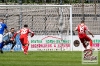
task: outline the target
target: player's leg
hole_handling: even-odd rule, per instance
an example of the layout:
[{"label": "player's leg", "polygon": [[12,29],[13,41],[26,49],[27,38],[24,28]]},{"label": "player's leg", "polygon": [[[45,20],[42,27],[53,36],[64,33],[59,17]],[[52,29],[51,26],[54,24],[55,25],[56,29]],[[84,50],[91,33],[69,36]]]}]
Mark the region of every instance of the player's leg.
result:
[{"label": "player's leg", "polygon": [[3,53],[3,49],[2,51],[3,45],[3,36],[4,35],[0,34],[0,52]]},{"label": "player's leg", "polygon": [[11,42],[8,40],[4,41],[3,40],[3,44],[4,46],[9,44]]},{"label": "player's leg", "polygon": [[24,51],[24,54],[28,54],[28,44],[26,44],[22,46]]},{"label": "player's leg", "polygon": [[7,43],[6,39],[4,42],[3,40],[3,45],[4,47]]},{"label": "player's leg", "polygon": [[14,46],[16,45],[16,41],[15,40],[13,41],[10,40],[10,42],[12,45],[11,50],[9,51],[13,51]]},{"label": "player's leg", "polygon": [[3,49],[3,43],[0,43],[0,52],[3,53],[2,47]]},{"label": "player's leg", "polygon": [[28,47],[27,44],[25,37],[21,37],[20,40],[22,44],[22,49],[23,47],[24,54],[27,54]]},{"label": "player's leg", "polygon": [[92,49],[93,44],[92,46],[93,43],[91,38],[87,36],[85,36],[85,40],[90,42],[89,43],[89,44]]},{"label": "player's leg", "polygon": [[23,51],[25,51],[24,39],[23,37],[20,37],[20,41],[22,45]]},{"label": "player's leg", "polygon": [[15,44],[14,47],[12,43],[14,42],[10,40],[5,40],[7,41],[3,41],[3,46],[8,45],[10,42],[12,45],[11,50],[9,51],[13,51],[13,46],[14,48]]},{"label": "player's leg", "polygon": [[22,45],[22,47],[25,55],[25,45]]},{"label": "player's leg", "polygon": [[84,38],[79,38],[81,42],[82,43],[84,48],[87,49],[87,44],[86,46]]},{"label": "player's leg", "polygon": [[24,54],[28,54],[28,44],[26,44],[24,50]]},{"label": "player's leg", "polygon": [[24,37],[24,46],[25,44],[24,53],[27,54],[28,54],[28,47],[29,45],[28,38]]}]

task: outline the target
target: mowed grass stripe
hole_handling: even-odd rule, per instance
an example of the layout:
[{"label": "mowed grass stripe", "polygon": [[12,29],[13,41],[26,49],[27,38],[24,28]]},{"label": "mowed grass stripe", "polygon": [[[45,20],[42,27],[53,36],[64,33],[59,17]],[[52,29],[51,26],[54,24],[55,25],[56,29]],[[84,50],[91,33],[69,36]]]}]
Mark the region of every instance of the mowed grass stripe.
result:
[{"label": "mowed grass stripe", "polygon": [[33,51],[29,52],[29,55],[24,55],[23,52],[4,52],[4,54],[0,54],[0,66],[100,66],[100,64],[95,65],[91,64],[87,65],[86,64],[82,65],[81,58],[82,60],[82,53],[79,51],[73,51],[75,52],[71,51],[61,51],[63,52],[59,51],[61,52],[57,51],[47,51],[49,52],[45,51],[39,51],[35,52],[37,51],[31,52]]}]

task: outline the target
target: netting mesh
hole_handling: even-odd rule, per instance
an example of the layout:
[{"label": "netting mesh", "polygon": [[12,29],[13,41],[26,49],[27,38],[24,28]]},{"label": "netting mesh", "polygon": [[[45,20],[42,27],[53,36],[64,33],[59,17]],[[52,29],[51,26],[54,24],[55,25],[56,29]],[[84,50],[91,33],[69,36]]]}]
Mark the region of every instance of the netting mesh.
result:
[{"label": "netting mesh", "polygon": [[[99,23],[100,19],[100,14],[99,9],[100,11],[100,5],[98,4],[94,5],[96,4],[90,3],[92,4],[84,4],[84,7],[82,7],[82,4],[74,4],[73,7],[73,20],[72,18],[73,22],[73,29],[75,29],[76,25],[80,23],[84,15],[84,19],[86,24],[93,34],[98,35],[100,34],[100,30],[99,32],[100,26],[100,21]],[[84,10],[83,11],[83,9],[84,9]]]},{"label": "netting mesh", "polygon": [[13,27],[17,30],[21,28],[21,26],[22,28],[24,24],[28,24],[29,25],[29,29],[30,28],[38,35],[57,35],[61,33],[67,35],[69,31],[68,28],[70,20],[69,22],[69,20],[70,12],[69,7],[43,7],[39,6],[41,7],[0,7],[0,9],[2,16],[5,20],[5,21],[7,24],[9,28]]},{"label": "netting mesh", "polygon": [[[84,16],[86,24],[93,33],[93,34],[98,35],[100,34],[100,29],[99,31],[100,27],[100,4],[98,3],[100,1],[98,0],[99,1],[96,3],[91,2],[93,3],[84,3],[84,5],[83,7],[81,2],[79,3],[74,3],[70,4],[73,6],[72,9],[73,15],[72,13],[73,17],[72,15],[73,28],[72,26],[73,30],[74,30],[77,24],[80,23],[83,18],[83,16]],[[19,21],[22,21],[18,18],[20,18],[20,13],[16,15],[18,16],[13,17],[9,16],[9,15],[8,11],[12,13],[16,14],[16,12],[14,9],[13,11],[9,9],[7,12],[7,9],[3,8],[0,7],[0,17],[7,19],[7,20],[4,21],[8,23],[7,24],[9,23],[9,19],[11,21],[10,19],[18,19],[13,21],[16,26],[17,26],[16,29],[19,29]],[[40,22],[41,21],[43,24],[42,25],[45,24],[46,24],[45,21],[47,22],[48,20],[48,19],[44,17],[46,16],[44,16],[40,18],[37,16],[35,14],[38,14],[38,12],[35,12],[34,15],[35,16],[32,15],[31,17],[27,15],[26,14],[27,17],[25,18],[30,17],[28,20],[27,18],[26,23],[29,19],[29,21],[32,22],[31,25],[30,29],[31,28],[35,31],[36,31],[36,35],[37,34],[41,34],[39,33],[44,34],[48,31],[45,32],[45,31],[40,32],[40,31],[37,30],[39,29],[35,30],[37,29],[34,30],[35,27],[34,26],[37,26],[35,25],[34,24],[34,20],[35,22],[38,21]],[[56,19],[54,19],[58,22],[56,23],[57,25],[59,21],[58,18],[59,20],[59,15],[57,15]],[[51,10],[46,10],[47,11],[49,12],[46,12],[46,14],[51,13],[51,14],[54,13],[55,13],[55,12],[49,11]],[[58,10],[60,9],[56,8],[56,14],[60,14],[59,13],[59,11],[58,12],[57,9]],[[59,34],[57,32],[53,31],[51,32],[54,34]],[[43,8],[41,12],[41,13],[45,13],[45,11],[45,9],[43,12]],[[32,12],[33,13],[32,11],[34,10],[30,9],[31,12],[30,13]],[[55,18],[53,17],[54,18],[49,18],[52,20]],[[46,26],[45,28],[43,25],[44,29],[48,27]],[[37,19],[42,19],[39,21],[40,20]],[[40,26],[41,24],[39,22]],[[77,34],[76,31],[75,34]],[[36,5],[38,4],[33,4]],[[51,4],[46,4],[49,5]],[[64,4],[67,5],[69,4]],[[69,10],[68,8],[67,11]],[[33,27],[32,26],[33,24]]]}]

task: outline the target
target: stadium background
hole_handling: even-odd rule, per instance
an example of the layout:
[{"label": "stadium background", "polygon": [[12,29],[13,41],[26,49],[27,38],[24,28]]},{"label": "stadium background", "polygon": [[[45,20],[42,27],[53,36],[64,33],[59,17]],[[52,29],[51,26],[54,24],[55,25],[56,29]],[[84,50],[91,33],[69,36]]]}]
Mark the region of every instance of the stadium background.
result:
[{"label": "stadium background", "polygon": [[[43,5],[47,5],[49,4],[56,5],[54,4],[59,5],[64,4],[68,5],[66,4],[71,4],[73,7],[72,11],[73,10],[72,18],[73,22],[73,30],[77,24],[82,20],[85,20],[90,29],[93,33],[93,34],[97,35],[100,34],[100,30],[99,32],[100,27],[99,24],[100,26],[99,20],[100,22],[100,11],[99,13],[100,9],[100,1],[98,0],[0,0],[1,4],[0,2],[0,5],[19,5],[17,4],[22,5],[28,5],[26,4],[31,5],[38,5],[36,4],[40,5],[38,4]],[[45,27],[49,27],[46,25],[42,23],[48,22],[45,20],[45,16],[43,21],[43,19],[40,19],[39,22],[36,18],[38,17],[34,17],[34,19],[32,15],[26,15],[25,14],[25,18],[23,18],[24,16],[22,16],[22,19],[21,20],[19,15],[17,16],[10,16],[9,12],[8,14],[7,11],[2,11],[4,10],[0,9],[0,18],[4,18],[5,20],[5,24],[6,22],[9,28],[12,27],[16,27],[16,29],[20,29],[21,25],[20,27],[19,22],[23,22],[21,23],[24,24],[27,22],[30,22],[29,25],[31,29],[35,32],[35,34],[39,35],[44,34],[42,35],[48,34],[48,32],[47,33],[46,28],[42,28],[42,32],[41,30],[38,30],[38,25],[43,25]],[[58,34],[54,31],[56,30],[49,32],[49,35],[50,34],[55,33],[53,34]],[[36,23],[37,27],[35,26],[34,28],[34,23]],[[16,25],[13,24],[16,23]],[[53,28],[48,28],[51,29]]]},{"label": "stadium background", "polygon": [[[61,4],[66,5],[64,4],[68,5],[68,4],[72,5],[73,9],[72,7],[73,15],[72,13],[73,27],[72,27],[74,31],[74,29],[77,24],[81,22],[81,20],[85,20],[86,23],[89,28],[93,33],[95,35],[99,35],[100,33],[99,28],[100,30],[100,21],[99,23],[100,19],[100,1],[98,0],[0,0],[0,5],[47,5],[51,4],[54,5],[63,5]],[[4,18],[5,19],[5,23],[7,24],[9,28],[13,27],[17,30],[21,28],[24,24],[28,24],[30,29],[34,31],[35,35],[58,35],[59,31],[59,30],[54,29],[53,31],[51,30],[49,30],[55,28],[55,26],[51,26],[57,24],[55,23],[50,23],[50,26],[47,19],[45,19],[45,16],[39,20],[37,19],[37,15],[35,18],[34,15],[31,15],[27,13],[28,14],[24,15],[20,14],[21,15],[15,15],[13,16],[9,13],[11,12],[7,12],[10,10],[6,10],[0,9],[0,18]],[[74,35],[76,35],[78,34],[73,32]],[[21,19],[20,17],[22,15]],[[21,22],[21,26],[20,24]],[[67,30],[66,28],[65,30]],[[48,27],[49,25],[49,28]]]},{"label": "stadium background", "polygon": [[[0,54],[0,66],[100,66],[100,60],[99,62],[100,56],[99,58],[100,54],[99,52],[98,55],[98,64],[82,64],[82,52],[78,51],[66,51],[68,52],[64,51],[60,52],[56,51],[54,52],[50,51],[44,52],[39,51],[37,52],[33,51],[28,53],[30,54],[26,55],[25,55],[21,52],[6,52],[5,50],[4,54]],[[100,18],[100,0],[95,0],[91,1],[93,0],[88,0],[83,3],[82,2],[84,1],[82,0],[66,0],[66,2],[64,2],[64,0],[63,1],[63,2],[58,1],[60,0],[22,0],[26,2],[23,2],[22,4],[29,4],[33,5],[31,4],[37,5],[42,4],[40,5],[45,4],[45,5],[48,4],[72,4],[73,6],[73,30],[75,26],[74,25],[78,24],[82,19],[86,19],[85,20],[90,29],[94,34],[98,36],[98,38],[99,40],[99,36],[98,35],[100,34],[99,27],[100,29],[100,22],[99,24]],[[2,12],[2,9],[0,9],[0,18],[5,18],[5,22],[9,27],[10,28],[12,26],[16,27],[16,30],[20,28],[20,26],[16,26],[15,23],[18,24],[19,24],[20,20],[18,15],[16,22],[14,19],[14,17],[8,16],[4,16],[7,14]],[[8,5],[6,4],[10,5],[13,4],[15,5],[20,4],[21,6],[21,2],[19,3],[19,0],[4,0],[4,3],[2,3],[2,0],[0,0],[0,5],[6,5],[4,4]],[[45,35],[45,32],[39,31],[41,30],[37,31],[38,26],[37,28],[32,27],[34,28],[32,28],[34,32],[38,35]],[[55,33],[51,31],[49,34],[58,34],[56,33]],[[42,20],[38,21],[41,25],[41,21]],[[82,4],[84,4],[85,5],[83,8]],[[51,1],[47,3],[46,3],[47,1]],[[30,18],[31,20],[29,21],[32,21],[32,18]],[[23,21],[23,25],[24,23],[26,21]],[[84,12],[82,9],[84,8]],[[9,18],[9,19],[6,18],[10,17]],[[96,3],[94,2],[96,1]],[[97,21],[96,19],[97,17]],[[35,23],[37,23],[36,21]],[[37,25],[39,25],[38,23]],[[9,50],[8,48],[7,50]],[[17,50],[19,50],[18,48]],[[31,29],[31,26],[30,27]],[[47,36],[47,33],[46,34]]]}]

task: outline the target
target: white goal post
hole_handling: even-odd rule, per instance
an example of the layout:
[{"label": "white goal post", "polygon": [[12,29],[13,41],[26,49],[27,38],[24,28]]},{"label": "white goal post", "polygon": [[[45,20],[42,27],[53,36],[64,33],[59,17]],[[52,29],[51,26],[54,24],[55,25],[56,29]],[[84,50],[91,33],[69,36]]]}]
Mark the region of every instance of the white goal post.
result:
[{"label": "white goal post", "polygon": [[4,18],[5,19],[5,23],[7,24],[9,28],[11,27],[15,27],[16,29],[17,30],[21,28],[22,28],[23,24],[27,24],[29,25],[29,29],[30,27],[34,32],[38,32],[35,34],[40,35],[48,35],[61,36],[59,37],[63,39],[62,40],[66,39],[70,40],[70,50],[72,50],[73,43],[73,39],[72,34],[73,36],[72,30],[73,32],[72,27],[72,5],[0,5],[0,11],[1,13],[0,18]]}]

